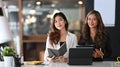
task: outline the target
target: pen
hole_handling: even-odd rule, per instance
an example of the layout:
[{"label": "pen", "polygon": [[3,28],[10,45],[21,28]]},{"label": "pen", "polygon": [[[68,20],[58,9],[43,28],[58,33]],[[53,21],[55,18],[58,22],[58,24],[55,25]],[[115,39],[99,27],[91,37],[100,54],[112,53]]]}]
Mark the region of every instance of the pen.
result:
[{"label": "pen", "polygon": [[[100,50],[101,51],[102,51],[101,47]],[[103,58],[103,56],[100,57]]]}]

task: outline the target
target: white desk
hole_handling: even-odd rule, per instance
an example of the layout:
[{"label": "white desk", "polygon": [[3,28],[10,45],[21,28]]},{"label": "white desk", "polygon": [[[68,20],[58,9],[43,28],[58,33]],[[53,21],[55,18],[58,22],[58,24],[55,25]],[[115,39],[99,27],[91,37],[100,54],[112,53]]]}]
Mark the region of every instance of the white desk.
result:
[{"label": "white desk", "polygon": [[[69,65],[66,63],[52,63],[48,65],[23,65],[20,67],[84,67],[82,66],[87,67],[120,67],[120,65],[117,65],[113,62],[115,61],[106,61],[102,62],[93,62],[93,64],[91,65]],[[0,62],[0,67],[4,67],[4,62]]]}]

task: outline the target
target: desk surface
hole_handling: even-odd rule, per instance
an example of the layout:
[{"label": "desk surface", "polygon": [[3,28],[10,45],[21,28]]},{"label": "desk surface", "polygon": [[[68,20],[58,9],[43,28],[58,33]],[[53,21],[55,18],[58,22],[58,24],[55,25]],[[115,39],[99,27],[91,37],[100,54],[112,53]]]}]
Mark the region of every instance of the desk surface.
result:
[{"label": "desk surface", "polygon": [[[120,67],[120,65],[115,64],[115,62],[113,61],[106,61],[102,62],[93,62],[93,64],[91,65],[69,65],[66,63],[51,63],[48,65],[25,65],[27,64],[20,66],[23,67],[84,67],[82,66],[89,67]],[[0,62],[0,67],[4,67],[4,62]]]}]

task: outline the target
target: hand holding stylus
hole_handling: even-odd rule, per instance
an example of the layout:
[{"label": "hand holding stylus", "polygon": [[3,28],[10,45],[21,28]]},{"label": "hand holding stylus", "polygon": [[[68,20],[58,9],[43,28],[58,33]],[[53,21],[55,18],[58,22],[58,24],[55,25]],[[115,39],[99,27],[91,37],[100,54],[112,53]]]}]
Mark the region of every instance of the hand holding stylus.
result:
[{"label": "hand holding stylus", "polygon": [[95,51],[93,53],[93,57],[96,58],[101,58],[99,57],[103,58],[104,54],[101,50],[101,48],[99,49],[95,49]]}]

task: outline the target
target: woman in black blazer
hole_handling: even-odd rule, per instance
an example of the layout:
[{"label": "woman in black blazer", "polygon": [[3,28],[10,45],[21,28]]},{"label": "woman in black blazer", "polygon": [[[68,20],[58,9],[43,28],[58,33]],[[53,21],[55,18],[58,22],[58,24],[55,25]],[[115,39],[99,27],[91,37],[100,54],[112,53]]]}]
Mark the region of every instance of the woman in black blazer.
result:
[{"label": "woman in black blazer", "polygon": [[95,61],[100,61],[104,59],[102,58],[109,57],[111,53],[111,48],[109,42],[110,44],[109,38],[106,32],[105,27],[102,20],[101,16],[99,12],[95,10],[91,11],[90,11],[86,17],[85,22],[84,24],[83,22],[82,33],[82,34],[80,38],[79,45],[93,45],[94,46],[93,57],[94,62]]}]

